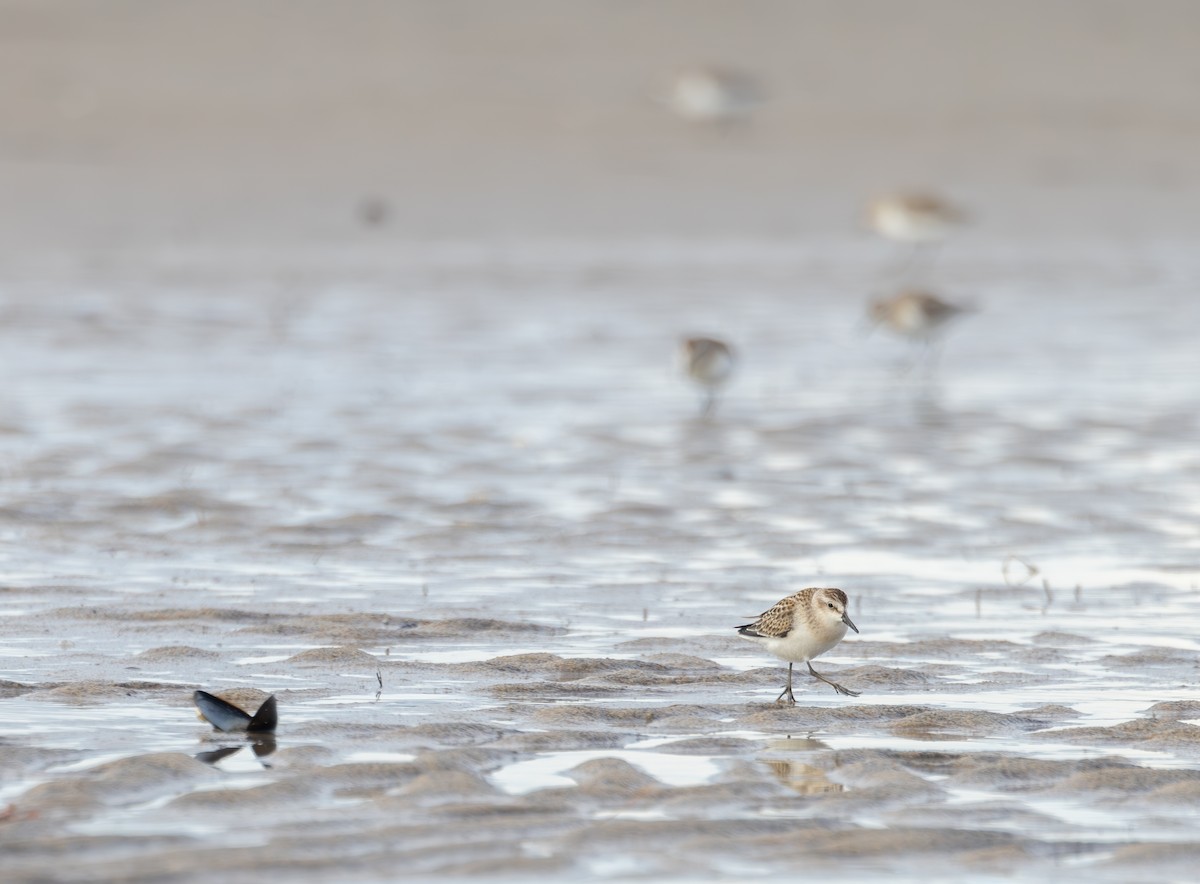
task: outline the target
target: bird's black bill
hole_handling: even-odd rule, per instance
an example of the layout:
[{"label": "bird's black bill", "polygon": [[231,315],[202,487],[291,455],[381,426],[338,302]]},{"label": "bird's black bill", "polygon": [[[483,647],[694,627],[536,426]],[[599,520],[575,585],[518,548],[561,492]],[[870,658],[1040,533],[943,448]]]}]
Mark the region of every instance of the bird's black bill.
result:
[{"label": "bird's black bill", "polygon": [[855,632],[859,634],[859,630],[856,625],[852,622],[847,613],[843,613],[841,620],[851,629]]}]

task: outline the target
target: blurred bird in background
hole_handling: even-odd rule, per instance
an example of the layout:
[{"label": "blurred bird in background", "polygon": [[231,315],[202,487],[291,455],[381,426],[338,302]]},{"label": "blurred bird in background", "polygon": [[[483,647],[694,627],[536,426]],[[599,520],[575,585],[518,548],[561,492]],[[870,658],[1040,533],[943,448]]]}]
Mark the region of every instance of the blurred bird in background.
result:
[{"label": "blurred bird in background", "polygon": [[728,124],[745,119],[764,101],[764,93],[755,79],[746,73],[710,67],[696,67],[680,71],[669,84],[661,100],[673,112],[680,117],[693,122],[712,124]]},{"label": "blurred bird in background", "polygon": [[701,414],[704,418],[709,416],[715,407],[719,390],[727,383],[734,369],[735,359],[733,352],[727,344],[720,340],[704,337],[692,337],[684,340],[681,349],[681,356],[684,371],[691,380],[702,388],[704,395]]},{"label": "blurred bird in background", "polygon": [[875,299],[869,306],[868,313],[872,325],[882,325],[900,336],[927,344],[933,341],[950,321],[969,312],[973,312],[974,308],[950,303],[929,292],[921,290],[905,290],[890,298]]},{"label": "blurred bird in background", "polygon": [[957,207],[933,195],[924,193],[899,193],[880,197],[872,202],[868,209],[868,226],[878,234],[895,242],[918,246],[941,243],[967,220],[965,213]]}]

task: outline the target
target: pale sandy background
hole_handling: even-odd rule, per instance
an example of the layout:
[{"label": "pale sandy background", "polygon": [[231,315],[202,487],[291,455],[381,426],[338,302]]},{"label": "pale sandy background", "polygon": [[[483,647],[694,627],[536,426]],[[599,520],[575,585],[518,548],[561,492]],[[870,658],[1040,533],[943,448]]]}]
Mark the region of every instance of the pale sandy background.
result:
[{"label": "pale sandy background", "polygon": [[[1185,0],[1143,2],[867,2],[546,0],[391,2],[236,2],[5,0],[0,8],[0,242],[6,251],[79,245],[122,248],[226,243],[248,248],[294,242],[327,244],[359,241],[353,206],[365,195],[383,195],[393,206],[392,225],[376,239],[601,235],[809,236],[847,228],[864,199],[883,187],[932,186],[974,206],[988,232],[1008,235],[1091,232],[1180,239],[1197,233],[1196,190],[1200,174],[1200,9]],[[664,113],[652,99],[674,70],[698,63],[726,64],[757,75],[771,98],[749,126],[730,133],[702,132]]]}]

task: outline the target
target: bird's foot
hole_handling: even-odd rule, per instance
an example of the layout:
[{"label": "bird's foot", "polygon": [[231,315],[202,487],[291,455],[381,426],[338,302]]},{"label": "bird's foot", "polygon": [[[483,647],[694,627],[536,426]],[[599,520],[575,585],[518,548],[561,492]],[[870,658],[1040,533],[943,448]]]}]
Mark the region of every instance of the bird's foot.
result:
[{"label": "bird's foot", "polygon": [[860,692],[852,691],[822,675],[815,670],[809,662],[808,667],[810,674],[819,680],[833,687],[836,692],[843,695],[856,697],[860,695]]}]

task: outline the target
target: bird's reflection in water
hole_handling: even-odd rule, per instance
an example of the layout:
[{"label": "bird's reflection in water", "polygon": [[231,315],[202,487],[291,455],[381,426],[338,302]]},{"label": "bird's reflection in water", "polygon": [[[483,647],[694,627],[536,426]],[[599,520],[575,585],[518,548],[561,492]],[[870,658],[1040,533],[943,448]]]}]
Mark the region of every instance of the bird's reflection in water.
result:
[{"label": "bird's reflection in water", "polygon": [[[771,757],[763,759],[771,771],[784,785],[802,795],[819,795],[844,791],[844,785],[830,781],[824,770],[809,763],[807,759],[811,753],[830,749],[826,743],[810,737],[798,738],[787,737],[768,741],[767,747]],[[803,757],[787,758],[780,755],[794,755]]]},{"label": "bird's reflection in water", "polygon": [[943,404],[941,388],[934,378],[927,378],[914,389],[912,399],[912,413],[917,425],[927,429],[938,430],[949,428],[952,422],[952,417]]},{"label": "bird's reflection in water", "polygon": [[737,428],[714,419],[694,418],[680,424],[676,444],[682,463],[698,470],[709,478],[720,481],[733,481],[737,476],[733,466]]}]

